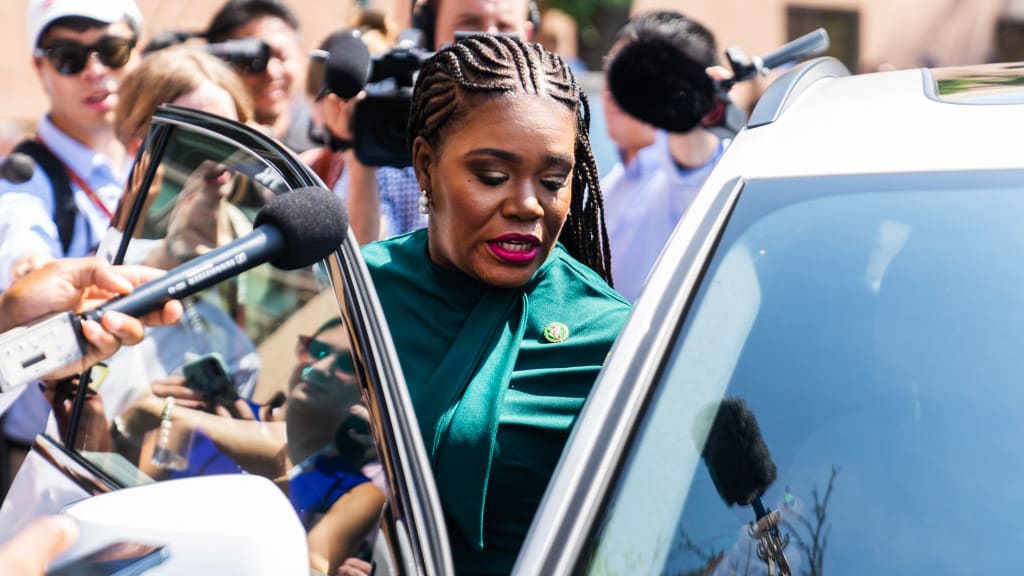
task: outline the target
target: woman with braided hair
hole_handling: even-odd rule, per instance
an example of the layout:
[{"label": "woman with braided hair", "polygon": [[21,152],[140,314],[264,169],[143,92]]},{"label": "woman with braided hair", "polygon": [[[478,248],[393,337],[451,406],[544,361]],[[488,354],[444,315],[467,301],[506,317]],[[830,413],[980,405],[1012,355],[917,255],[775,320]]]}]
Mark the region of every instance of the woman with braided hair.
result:
[{"label": "woman with braided hair", "polygon": [[610,286],[610,263],[598,179],[588,137],[589,111],[586,99],[563,60],[539,46],[504,36],[479,35],[453,43],[432,56],[420,70],[411,104],[409,135],[413,163],[429,219],[428,228],[364,247],[364,253],[392,333],[445,510],[457,572],[486,574],[509,572],[579,410],[629,312],[629,306]]}]

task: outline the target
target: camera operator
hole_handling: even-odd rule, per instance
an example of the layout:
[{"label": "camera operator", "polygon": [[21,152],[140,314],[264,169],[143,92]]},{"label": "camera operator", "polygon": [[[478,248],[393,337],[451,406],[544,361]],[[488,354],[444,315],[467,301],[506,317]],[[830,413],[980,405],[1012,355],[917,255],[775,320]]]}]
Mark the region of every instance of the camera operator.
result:
[{"label": "camera operator", "polygon": [[308,136],[310,114],[303,97],[296,95],[296,83],[302,68],[302,52],[299,35],[299,23],[293,12],[283,3],[277,0],[229,0],[213,17],[204,35],[209,44],[220,44],[230,40],[253,38],[263,41],[269,49],[269,58],[256,69],[236,64],[236,68],[252,98],[255,122],[264,127],[267,133],[299,154],[315,146]]},{"label": "camera operator", "polygon": [[[353,163],[353,135],[351,126],[356,100],[347,93],[339,95],[327,88],[327,61],[333,53],[335,58],[353,58],[352,52],[362,50],[367,57],[383,55],[393,47],[392,30],[383,14],[370,10],[364,10],[352,27],[333,32],[322,41],[317,50],[312,51],[307,69],[306,94],[311,104],[312,123],[310,127],[311,139],[323,145],[300,154],[300,158],[321,178],[326,186],[333,190],[340,179],[346,164]],[[364,24],[368,21],[374,24]]]},{"label": "camera operator", "polygon": [[[348,205],[352,230],[361,244],[390,236],[402,234],[426,226],[426,216],[420,212],[421,191],[412,168],[370,167],[353,158],[339,182],[338,190]],[[454,41],[456,32],[475,32],[513,34],[528,40],[532,38],[535,26],[531,19],[537,9],[532,0],[426,0],[418,3],[414,11],[414,25],[423,33],[425,46],[435,50]]]}]

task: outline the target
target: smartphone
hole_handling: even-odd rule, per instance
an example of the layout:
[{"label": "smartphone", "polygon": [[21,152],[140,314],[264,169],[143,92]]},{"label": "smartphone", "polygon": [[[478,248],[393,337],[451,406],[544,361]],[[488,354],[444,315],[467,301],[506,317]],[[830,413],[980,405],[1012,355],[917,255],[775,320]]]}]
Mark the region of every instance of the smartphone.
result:
[{"label": "smartphone", "polygon": [[186,386],[202,394],[213,402],[220,404],[232,404],[238,397],[233,381],[221,356],[217,353],[210,353],[188,362],[182,368]]},{"label": "smartphone", "polygon": [[120,540],[84,556],[72,560],[46,572],[46,576],[137,576],[167,560],[169,556],[166,546]]}]

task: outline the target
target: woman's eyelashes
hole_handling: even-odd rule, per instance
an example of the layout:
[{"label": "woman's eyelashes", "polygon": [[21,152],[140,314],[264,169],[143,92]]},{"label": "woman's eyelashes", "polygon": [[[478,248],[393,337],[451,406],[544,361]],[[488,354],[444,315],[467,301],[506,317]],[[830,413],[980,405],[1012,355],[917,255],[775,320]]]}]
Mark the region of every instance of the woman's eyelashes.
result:
[{"label": "woman's eyelashes", "polygon": [[[476,178],[484,185],[492,187],[500,186],[509,180],[509,175],[498,172],[484,172],[476,174]],[[541,177],[540,181],[541,185],[549,191],[556,192],[565,187],[568,183],[568,175],[558,175],[556,176]]]},{"label": "woman's eyelashes", "polygon": [[545,178],[541,180],[542,185],[550,191],[553,192],[557,192],[563,188],[568,184],[568,176],[559,176],[555,177]]},{"label": "woman's eyelashes", "polygon": [[480,182],[487,186],[498,186],[509,180],[509,177],[505,174],[498,172],[478,172],[476,175]]}]

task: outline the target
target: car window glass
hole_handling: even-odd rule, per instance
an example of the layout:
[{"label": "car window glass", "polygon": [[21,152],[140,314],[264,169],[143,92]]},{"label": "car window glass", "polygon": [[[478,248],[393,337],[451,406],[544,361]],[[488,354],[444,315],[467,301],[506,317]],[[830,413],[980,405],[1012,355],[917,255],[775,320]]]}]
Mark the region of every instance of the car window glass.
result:
[{"label": "car window glass", "polygon": [[[1024,399],[1019,379],[1024,363],[1017,351],[1024,314],[1019,295],[1024,269],[1015,264],[1024,242],[1016,216],[1024,206],[1020,189],[970,189],[941,185],[860,191],[820,180],[787,189],[788,182],[752,183],[744,191],[662,373],[610,499],[586,549],[580,572],[591,574],[767,574],[749,525],[756,517],[752,506],[727,506],[718,488],[732,484],[764,486],[747,473],[716,468],[717,485],[703,456],[716,408],[724,398],[743,400],[778,472],[762,499],[767,508],[781,512],[780,536],[790,539],[785,552],[793,574],[937,573],[944,572],[998,573],[1014,570],[1007,553],[1015,543],[1017,479],[1024,468],[1013,441],[1024,431],[1014,411]],[[751,445],[742,434],[727,455],[759,467],[766,461],[741,457],[739,447]]]},{"label": "car window glass", "polygon": [[[121,486],[131,486],[169,479],[216,474],[260,474],[275,482],[291,500],[304,526],[311,531],[311,557],[334,562],[356,553],[384,501],[376,455],[352,357],[349,331],[340,318],[336,297],[322,264],[286,272],[265,263],[184,300],[185,315],[177,325],[149,328],[143,343],[120,351],[106,362],[102,380],[96,378],[80,426],[80,453]],[[257,155],[224,139],[184,127],[174,127],[159,154],[151,145],[140,156],[125,203],[136,203],[139,218],[128,218],[132,210],[122,204],[115,219],[128,243],[124,262],[169,269],[252,232],[255,215],[275,194],[292,193],[280,174]],[[150,159],[157,159],[148,188],[141,189]],[[344,523],[353,521],[352,508],[367,516],[356,529]],[[313,564],[326,572],[328,564]]]}]

